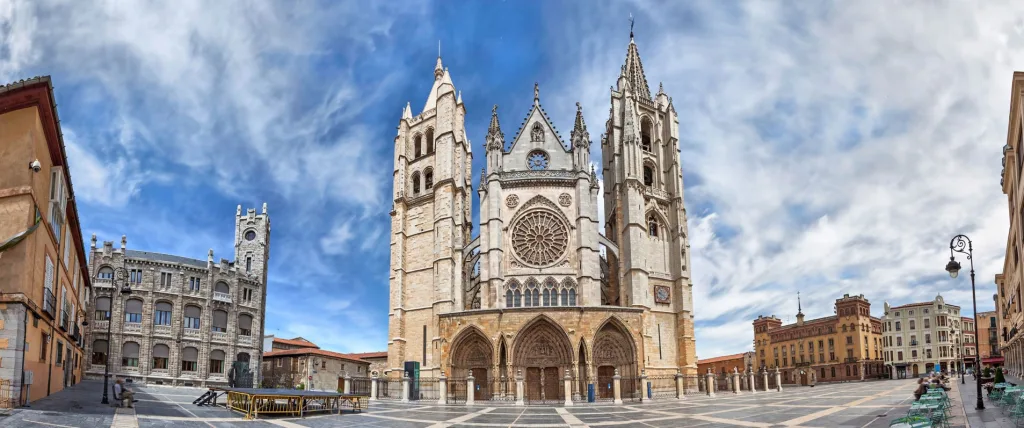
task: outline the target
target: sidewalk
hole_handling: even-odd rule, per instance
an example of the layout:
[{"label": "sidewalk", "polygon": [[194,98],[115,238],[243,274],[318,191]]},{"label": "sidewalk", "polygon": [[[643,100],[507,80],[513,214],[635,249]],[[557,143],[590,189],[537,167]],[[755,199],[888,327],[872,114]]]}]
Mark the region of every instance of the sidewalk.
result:
[{"label": "sidewalk", "polygon": [[[985,409],[981,410],[976,410],[977,393],[976,380],[969,375],[966,379],[966,384],[960,384],[959,378],[957,378],[957,386],[959,390],[960,401],[962,402],[964,411],[968,420],[968,426],[971,428],[1014,428],[1014,422],[1008,417],[1008,412],[1004,413],[997,404],[991,402],[988,398],[984,388],[982,392]],[[1006,381],[1018,385],[1023,384],[1021,380],[1008,375],[1005,375]]]}]

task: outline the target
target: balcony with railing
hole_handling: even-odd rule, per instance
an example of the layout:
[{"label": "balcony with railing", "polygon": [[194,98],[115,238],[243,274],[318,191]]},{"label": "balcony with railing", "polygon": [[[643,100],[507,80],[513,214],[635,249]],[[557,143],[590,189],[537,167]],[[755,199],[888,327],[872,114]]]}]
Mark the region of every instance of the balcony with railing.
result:
[{"label": "balcony with railing", "polygon": [[96,320],[92,322],[92,331],[95,333],[106,333],[109,324],[109,320]]},{"label": "balcony with railing", "polygon": [[67,311],[63,310],[61,312],[59,325],[60,329],[66,332],[69,331],[69,315]]},{"label": "balcony with railing", "polygon": [[43,311],[49,315],[52,319],[56,319],[57,314],[56,309],[56,302],[55,297],[52,291],[48,288],[44,288],[44,294]]},{"label": "balcony with railing", "polygon": [[213,300],[219,301],[227,303],[232,303],[232,299],[230,294],[224,292],[214,291],[213,294]]},{"label": "balcony with railing", "polygon": [[236,340],[237,344],[243,346],[253,346],[253,337],[251,336],[245,336],[239,335]]},{"label": "balcony with railing", "polygon": [[855,363],[860,361],[860,358],[858,357],[848,357],[844,359],[845,364],[846,363]]},{"label": "balcony with railing", "polygon": [[122,329],[123,333],[142,334],[142,322],[125,322]]},{"label": "balcony with railing", "polygon": [[93,287],[98,289],[102,288],[111,289],[115,288],[113,282],[112,278],[96,278],[92,283]]},{"label": "balcony with railing", "polygon": [[153,328],[153,335],[171,336],[172,334],[171,325],[154,325]]},{"label": "balcony with railing", "polygon": [[230,343],[230,336],[227,332],[213,331],[211,334],[211,340],[217,342]]},{"label": "balcony with railing", "polygon": [[198,340],[201,339],[201,332],[199,329],[185,328],[183,330],[183,337],[187,339],[194,339]]}]

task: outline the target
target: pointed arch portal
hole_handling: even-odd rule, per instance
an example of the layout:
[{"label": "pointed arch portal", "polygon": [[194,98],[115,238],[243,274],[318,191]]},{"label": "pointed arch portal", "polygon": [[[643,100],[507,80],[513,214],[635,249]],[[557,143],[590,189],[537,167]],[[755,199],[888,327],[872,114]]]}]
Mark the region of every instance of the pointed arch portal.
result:
[{"label": "pointed arch portal", "polygon": [[612,380],[616,370],[622,379],[620,383],[624,396],[632,392],[639,386],[635,381],[637,374],[636,351],[632,337],[619,320],[611,318],[598,330],[593,343],[593,364],[597,369],[597,375],[598,383],[596,392],[600,398],[611,398],[613,394],[612,386]]},{"label": "pointed arch portal", "polygon": [[563,382],[565,371],[573,369],[573,350],[565,331],[548,318],[541,316],[523,328],[516,336],[513,349],[513,364],[517,370],[522,370],[526,383],[526,399],[530,401],[541,401],[564,400],[564,391]]},{"label": "pointed arch portal", "polygon": [[462,332],[453,342],[451,356],[451,373],[453,378],[464,378],[469,376],[469,371],[473,370],[473,376],[478,379],[488,379],[487,373],[493,363],[493,353],[490,341],[476,327],[470,327]]}]

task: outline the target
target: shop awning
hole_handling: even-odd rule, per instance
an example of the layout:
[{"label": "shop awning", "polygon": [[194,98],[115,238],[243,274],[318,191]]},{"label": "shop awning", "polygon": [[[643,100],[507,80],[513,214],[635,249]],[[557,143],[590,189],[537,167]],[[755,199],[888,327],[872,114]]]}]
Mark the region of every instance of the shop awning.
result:
[{"label": "shop awning", "polygon": [[1001,357],[996,357],[984,358],[980,361],[985,364],[1001,364],[1005,361],[1004,357],[999,356]]}]

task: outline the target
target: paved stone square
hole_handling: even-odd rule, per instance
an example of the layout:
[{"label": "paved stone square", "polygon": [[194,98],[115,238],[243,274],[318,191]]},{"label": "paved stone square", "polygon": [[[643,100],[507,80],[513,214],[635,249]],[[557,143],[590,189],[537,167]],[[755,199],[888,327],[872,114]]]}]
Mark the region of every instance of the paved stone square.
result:
[{"label": "paved stone square", "polygon": [[[861,382],[787,388],[783,392],[719,393],[716,397],[690,396],[683,400],[665,399],[650,402],[615,405],[601,403],[559,407],[495,405],[486,401],[471,407],[464,406],[374,401],[365,412],[295,418],[280,418],[246,421],[238,414],[219,407],[198,407],[190,403],[204,391],[198,388],[136,387],[135,413],[124,408],[115,423],[115,408],[100,404],[102,382],[86,381],[70,389],[34,403],[32,407],[16,409],[10,417],[0,417],[0,427],[173,427],[177,428],[200,427],[424,427],[662,427],[693,426],[711,428],[732,426],[749,427],[886,427],[891,419],[905,415],[913,398],[914,379],[893,381]],[[962,408],[955,402],[953,427],[966,426]],[[950,395],[957,400],[960,396],[954,389]]]}]

